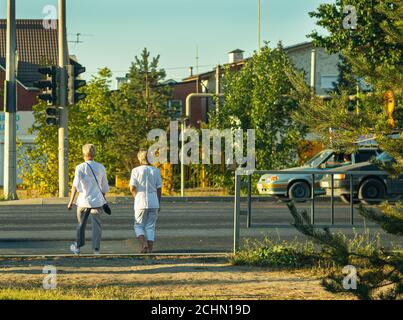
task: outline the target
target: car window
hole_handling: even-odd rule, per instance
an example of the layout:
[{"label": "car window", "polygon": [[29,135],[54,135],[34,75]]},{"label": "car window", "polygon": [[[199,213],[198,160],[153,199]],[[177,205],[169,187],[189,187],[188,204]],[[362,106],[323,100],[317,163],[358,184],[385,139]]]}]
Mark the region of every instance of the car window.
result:
[{"label": "car window", "polygon": [[322,166],[322,167],[329,168],[333,168],[338,167],[347,163],[348,158],[346,158],[348,155],[341,153],[334,153]]},{"label": "car window", "polygon": [[378,157],[377,155],[376,159],[378,161],[386,162],[395,161],[393,157],[387,153],[385,152],[381,153]]},{"label": "car window", "polygon": [[305,166],[316,167],[317,167],[325,161],[333,152],[332,150],[324,150],[319,153],[305,163]]},{"label": "car window", "polygon": [[369,161],[372,159],[370,158],[376,157],[377,153],[376,154],[376,150],[359,150],[355,155],[355,162],[358,163]]}]

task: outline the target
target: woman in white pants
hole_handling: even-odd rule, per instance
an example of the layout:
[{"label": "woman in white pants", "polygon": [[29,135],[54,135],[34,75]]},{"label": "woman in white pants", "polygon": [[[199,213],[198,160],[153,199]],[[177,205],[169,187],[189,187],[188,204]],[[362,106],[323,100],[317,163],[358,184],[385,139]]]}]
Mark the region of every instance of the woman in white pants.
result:
[{"label": "woman in white pants", "polygon": [[80,254],[80,249],[85,243],[85,231],[88,219],[91,215],[92,227],[92,241],[94,254],[99,254],[101,241],[102,230],[101,221],[102,206],[106,203],[105,197],[105,193],[109,191],[108,182],[105,167],[101,164],[94,161],[95,154],[96,150],[94,144],[87,144],[82,147],[84,162],[76,167],[75,174],[68,208],[70,211],[73,207],[75,197],[78,192],[79,194],[77,201],[77,218],[78,222],[76,242],[71,245],[70,250],[75,254]]},{"label": "woman in white pants", "polygon": [[160,205],[162,182],[161,174],[159,169],[151,166],[147,159],[147,150],[140,150],[137,156],[140,163],[140,165],[132,170],[129,186],[134,199],[135,222],[134,227],[135,232],[138,239],[141,253],[151,253],[155,239],[155,229],[159,211],[160,209]]}]

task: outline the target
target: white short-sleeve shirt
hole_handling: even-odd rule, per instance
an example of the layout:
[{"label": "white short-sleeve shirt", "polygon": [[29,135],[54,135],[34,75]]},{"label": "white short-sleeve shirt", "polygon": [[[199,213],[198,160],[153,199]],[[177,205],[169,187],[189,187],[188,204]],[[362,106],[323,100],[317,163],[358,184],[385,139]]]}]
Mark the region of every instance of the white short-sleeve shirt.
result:
[{"label": "white short-sleeve shirt", "polygon": [[135,198],[134,207],[135,210],[146,209],[155,209],[159,208],[159,204],[157,192],[157,189],[162,188],[162,180],[161,175],[159,169],[152,166],[142,165],[137,167],[132,170],[131,175],[129,186],[134,186],[137,190],[137,194]]},{"label": "white short-sleeve shirt", "polygon": [[[94,161],[87,161],[82,163],[76,167],[74,180],[72,185],[77,188],[79,195],[76,203],[78,207],[89,208],[98,208],[103,206],[106,202],[102,194],[109,191],[109,187],[107,179],[105,167],[101,164]],[[98,187],[93,174],[90,169],[88,165],[90,165],[98,181],[99,186]]]}]

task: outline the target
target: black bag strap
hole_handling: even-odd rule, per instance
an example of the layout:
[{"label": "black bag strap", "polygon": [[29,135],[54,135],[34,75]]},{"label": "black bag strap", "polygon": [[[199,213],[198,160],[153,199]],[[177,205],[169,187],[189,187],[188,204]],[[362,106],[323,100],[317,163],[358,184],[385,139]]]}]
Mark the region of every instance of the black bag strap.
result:
[{"label": "black bag strap", "polygon": [[91,166],[87,161],[86,163],[89,167],[93,175],[97,185],[101,193],[101,194],[106,202],[108,201],[106,199],[99,184],[95,174]]}]

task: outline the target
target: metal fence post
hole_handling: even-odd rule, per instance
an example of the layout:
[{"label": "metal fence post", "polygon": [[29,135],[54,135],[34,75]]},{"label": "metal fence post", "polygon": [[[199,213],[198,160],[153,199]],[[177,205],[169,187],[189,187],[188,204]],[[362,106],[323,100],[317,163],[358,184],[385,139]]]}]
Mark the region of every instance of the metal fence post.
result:
[{"label": "metal fence post", "polygon": [[312,174],[312,181],[311,198],[311,222],[314,226],[315,222],[315,174]]},{"label": "metal fence post", "polygon": [[235,174],[235,186],[234,217],[234,224],[233,245],[233,252],[235,253],[239,250],[240,226],[240,219],[239,221],[240,213],[240,198],[241,180],[241,176],[237,174],[237,171]]},{"label": "metal fence post", "polygon": [[248,175],[247,188],[247,223],[247,228],[250,228],[251,226],[251,197],[252,189],[251,191],[252,182],[252,178],[251,174]]},{"label": "metal fence post", "polygon": [[350,221],[353,226],[354,224],[354,202],[353,185],[353,175],[350,175]]},{"label": "metal fence post", "polygon": [[331,225],[334,225],[334,174],[331,174]]}]

